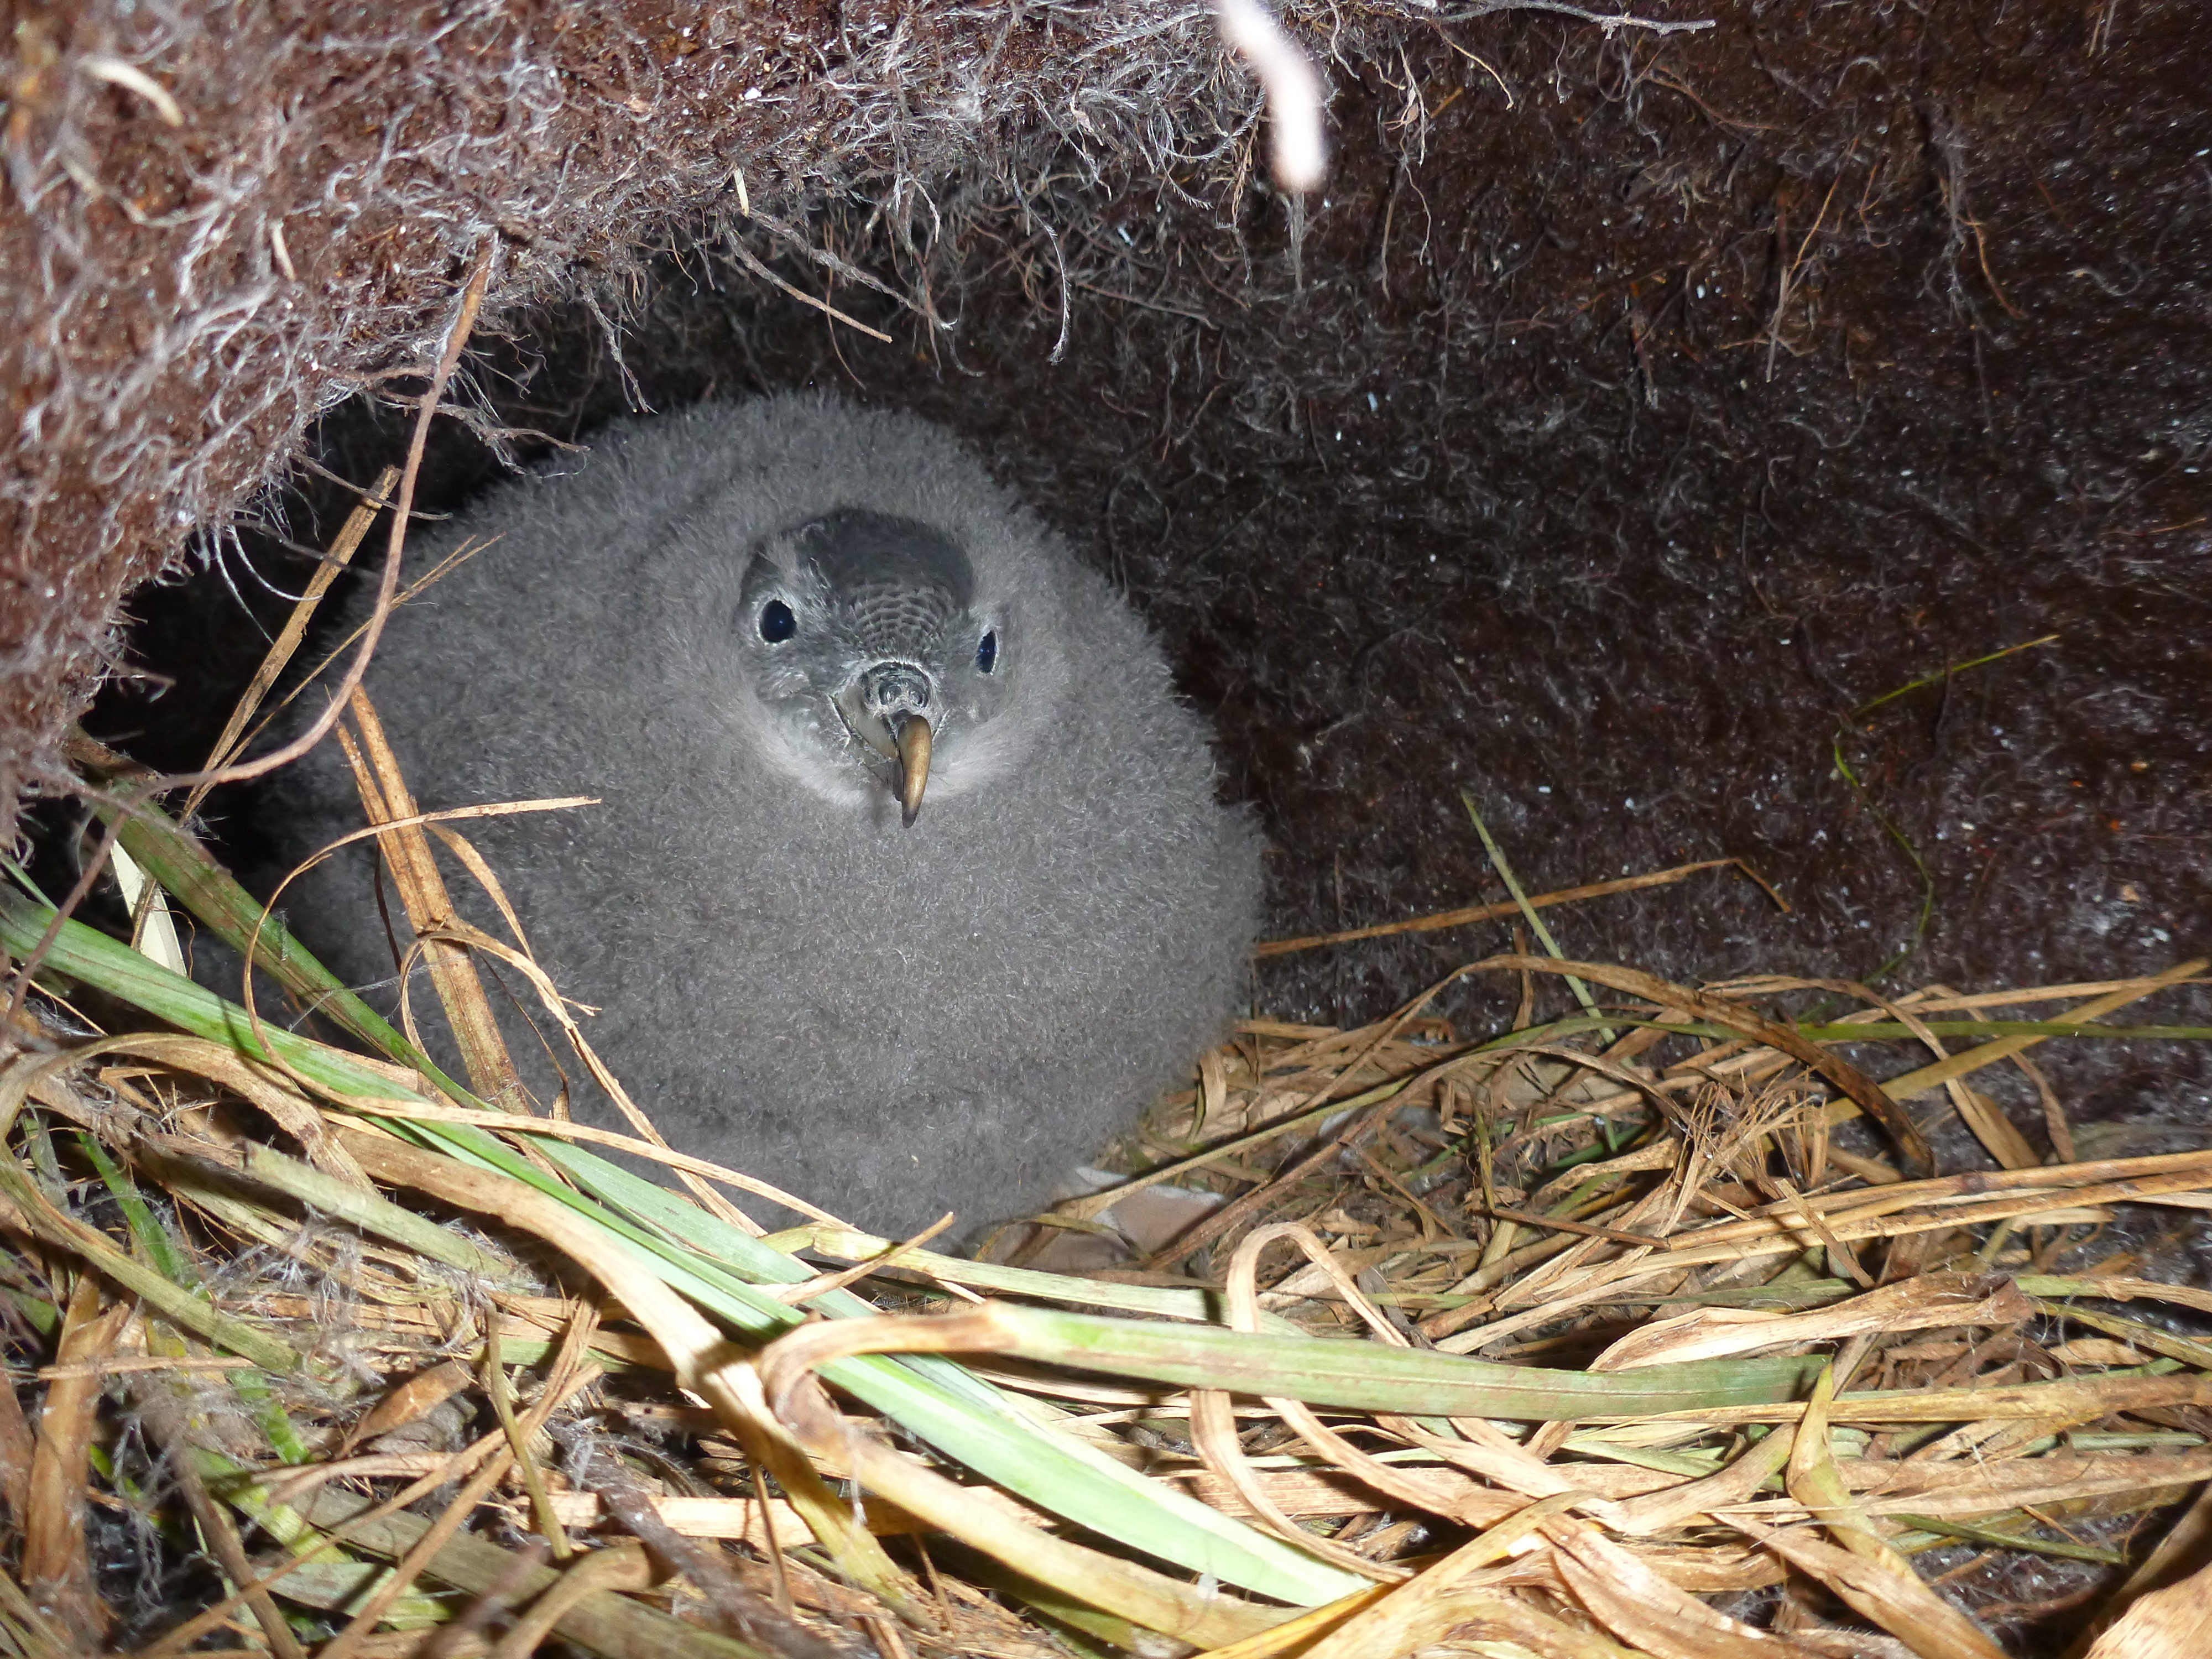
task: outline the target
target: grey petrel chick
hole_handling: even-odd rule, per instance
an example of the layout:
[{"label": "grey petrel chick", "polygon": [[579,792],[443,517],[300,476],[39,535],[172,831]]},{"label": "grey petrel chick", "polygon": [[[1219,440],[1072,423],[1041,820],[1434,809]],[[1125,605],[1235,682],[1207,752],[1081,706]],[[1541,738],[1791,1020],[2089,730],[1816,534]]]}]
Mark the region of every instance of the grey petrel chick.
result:
[{"label": "grey petrel chick", "polygon": [[[367,682],[421,809],[581,793],[601,805],[462,824],[499,873],[537,955],[566,995],[601,1008],[585,1035],[674,1146],[723,1161],[870,1227],[898,1235],[958,1211],[957,1234],[1034,1209],[1229,1028],[1253,933],[1259,889],[1259,840],[1243,812],[1219,805],[1206,731],[1174,696],[1161,650],[1130,608],[939,428],[811,396],[789,396],[611,426],[587,456],[504,484],[410,550],[419,572],[469,539],[497,538],[392,617]],[[286,893],[295,927],[349,980],[388,981],[393,970],[363,848],[330,860]],[[362,823],[349,771],[326,744],[279,791],[279,841],[297,858]],[[612,1121],[571,1060],[580,1116]]]}]

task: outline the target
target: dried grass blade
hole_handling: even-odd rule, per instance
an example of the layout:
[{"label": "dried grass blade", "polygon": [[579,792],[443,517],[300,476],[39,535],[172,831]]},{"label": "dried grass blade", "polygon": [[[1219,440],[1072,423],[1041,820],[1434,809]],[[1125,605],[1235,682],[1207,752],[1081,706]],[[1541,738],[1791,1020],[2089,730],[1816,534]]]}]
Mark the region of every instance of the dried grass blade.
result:
[{"label": "dried grass blade", "polygon": [[1563,1515],[1577,1499],[1571,1494],[1534,1500],[1482,1532],[1332,1631],[1304,1652],[1301,1659],[1364,1659],[1384,1653],[1409,1653],[1440,1638],[1467,1602],[1453,1595],[1468,1574],[1503,1559],[1514,1546],[1553,1516]]},{"label": "dried grass blade", "polygon": [[[41,1240],[74,1255],[179,1324],[273,1372],[288,1373],[297,1368],[301,1356],[280,1339],[222,1311],[116,1248],[103,1235],[58,1209],[10,1154],[0,1153],[0,1193],[13,1201],[25,1227]],[[0,1115],[0,1133],[12,1121],[26,1073],[51,1063],[56,1056],[17,1060],[0,1077],[0,1095],[13,1095]]]},{"label": "dried grass blade", "polygon": [[1279,1659],[1291,1653],[1304,1656],[1310,1643],[1395,1592],[1395,1586],[1377,1583],[1249,1637],[1195,1656],[1194,1659]]},{"label": "dried grass blade", "polygon": [[[401,479],[400,468],[386,465],[371,488],[349,513],[246,688],[240,696],[210,754],[206,769],[213,772],[227,765],[245,746],[240,736],[295,653],[324,595],[350,562]],[[182,814],[190,819],[204,801],[213,782],[204,780],[190,791]]]},{"label": "dried grass blade", "polygon": [[[1777,1203],[1751,1218],[1721,1222],[1669,1238],[1669,1249],[1679,1253],[1772,1232],[1778,1225],[1792,1224],[1798,1210],[1814,1209],[1844,1228],[1922,1206],[1979,1205],[2006,1193],[2036,1198],[2042,1206],[2081,1202],[2081,1189],[2107,1183],[2166,1176],[2193,1176],[2212,1188],[2212,1148],[2182,1152],[2017,1170],[1975,1171],[1966,1175],[1887,1186],[1877,1190],[1852,1189]],[[2022,1201],[2021,1213],[2032,1212],[2039,1203]],[[1945,1215],[1954,1224],[1961,1210],[1951,1209]],[[2179,1187],[2160,1190],[2186,1190],[2185,1180]]]},{"label": "dried grass blade", "polygon": [[[604,1589],[581,1597],[556,1621],[555,1633],[611,1659],[781,1659],[759,1646],[713,1633]],[[562,1576],[549,1567],[533,1566],[483,1539],[464,1533],[443,1541],[423,1562],[424,1574],[475,1596],[494,1598],[503,1611],[517,1610],[551,1590]],[[368,1502],[349,1494],[325,1493],[308,1508],[308,1517],[315,1525],[335,1530],[354,1522],[353,1540],[364,1550],[396,1560],[416,1550],[434,1523],[421,1516],[400,1512],[362,1525],[357,1522]]]},{"label": "dried grass blade", "polygon": [[2203,1651],[2208,1632],[2212,1632],[2212,1567],[2207,1567],[2185,1578],[2148,1593],[2130,1605],[2117,1623],[2099,1635],[2087,1659],[2193,1659]]},{"label": "dried grass blade", "polygon": [[1243,1455],[1229,1396],[1218,1389],[1199,1389],[1189,1393],[1189,1419],[1194,1443],[1207,1469],[1232,1487],[1249,1510],[1285,1540],[1343,1570],[1385,1583],[1395,1583],[1409,1576],[1407,1569],[1375,1563],[1329,1539],[1306,1532],[1275,1504],[1262,1481]]},{"label": "dried grass blade", "polygon": [[[827,1394],[810,1378],[792,1378],[774,1413],[793,1428],[817,1455],[842,1458],[858,1483],[1044,1585],[1176,1639],[1206,1647],[1237,1641],[1291,1616],[1286,1610],[1267,1608],[1195,1589],[1141,1566],[1073,1544],[1033,1528],[883,1443],[871,1434],[853,1430],[829,1404]],[[746,1369],[731,1378],[734,1382],[756,1376]]]},{"label": "dried grass blade", "polygon": [[[522,1087],[468,950],[434,936],[454,920],[453,905],[422,827],[388,830],[378,837],[411,927],[417,935],[453,1035],[477,1094],[496,1106],[519,1111],[525,1109]],[[356,688],[349,709],[360,737],[359,748],[345,744],[369,822],[375,826],[417,817],[417,811],[366,690]]]},{"label": "dried grass blade", "polygon": [[[1544,1656],[1542,1659],[1639,1659],[1632,1651],[1553,1615],[1505,1590],[1446,1585],[1428,1598],[1410,1600],[1418,1581],[1362,1617],[1358,1633],[1340,1632],[1301,1653],[1301,1659],[1372,1659],[1380,1655],[1408,1655],[1435,1650],[1449,1637],[1444,1653]],[[1779,1650],[1770,1650],[1768,1659],[1784,1659]]]},{"label": "dried grass blade", "polygon": [[[27,1508],[17,1516],[23,1532],[22,1574],[32,1595],[59,1619],[87,1648],[97,1649],[108,1627],[109,1615],[94,1588],[86,1534],[89,1454],[104,1382],[95,1371],[64,1376],[47,1383],[31,1469]],[[131,1313],[127,1302],[102,1308],[98,1279],[81,1273],[67,1305],[55,1359],[64,1367],[99,1360],[112,1349]]]},{"label": "dried grass blade", "polygon": [[1729,1522],[1791,1565],[1826,1586],[1850,1607],[1902,1641],[1922,1659],[2005,1659],[2004,1651],[1968,1618],[1914,1577],[1911,1582],[1804,1529],[1770,1529],[1739,1516]]},{"label": "dried grass blade", "polygon": [[1547,1530],[1554,1542],[1553,1562],[1561,1579],[1590,1614],[1622,1640],[1657,1659],[1814,1659],[1806,1650],[1784,1639],[1754,1630],[1697,1600],[1630,1552],[1585,1524],[1557,1522]]},{"label": "dried grass blade", "polygon": [[2060,1452],[1990,1462],[1971,1458],[1846,1462],[1838,1466],[1867,1513],[1899,1517],[1911,1513],[1952,1520],[2059,1506],[2112,1497],[2184,1488],[2212,1480],[2212,1449],[2178,1453],[2102,1453],[2069,1455]]},{"label": "dried grass blade", "polygon": [[1821,1075],[1881,1125],[1898,1149],[1909,1174],[1923,1178],[1935,1175],[1932,1154],[1918,1127],[1882,1086],[1840,1057],[1807,1041],[1792,1028],[1777,1024],[1733,1001],[1674,984],[1646,973],[1607,964],[1565,961],[1521,955],[1506,955],[1485,959],[1463,971],[1508,970],[1540,971],[1580,977],[1652,1003],[1655,1006],[1681,1008],[1785,1054]]},{"label": "dried grass blade", "polygon": [[1738,859],[1728,858],[1699,861],[1654,872],[1579,885],[1573,888],[1525,896],[1520,900],[1477,905],[1332,933],[1261,942],[1254,947],[1254,957],[1264,958],[1326,946],[1409,933],[1430,932],[1522,915],[1525,911],[1577,902],[1589,899],[1674,884],[1705,870],[1730,866],[1749,871]]},{"label": "dried grass blade", "polygon": [[420,1419],[441,1403],[474,1383],[474,1376],[467,1365],[457,1359],[447,1359],[426,1370],[411,1374],[385,1392],[376,1403],[356,1422],[332,1451],[332,1456],[343,1457],[355,1445]]},{"label": "dried grass blade", "polygon": [[[1901,1102],[2021,1052],[2046,1039],[2031,1035],[1996,1039],[1893,1079],[1883,1086],[1891,1098]],[[2093,1021],[2163,988],[2179,983],[2203,972],[2212,959],[2198,958],[2185,962],[2161,973],[2068,1010],[2068,1019],[2076,1022]],[[1856,1113],[1847,1102],[1834,1102],[1827,1113],[1832,1124],[1847,1121]]]},{"label": "dried grass blade", "polygon": [[2046,1127],[2057,1162],[2064,1165],[2076,1163],[2079,1157],[2070,1123],[2064,1108],[2043,1071],[2022,1054],[2013,1056],[2014,1066],[2029,1079],[2037,1091]]},{"label": "dried grass blade", "polygon": [[156,1033],[140,1033],[102,1039],[82,1052],[86,1055],[111,1053],[132,1054],[221,1085],[262,1109],[301,1145],[319,1173],[359,1195],[374,1193],[367,1176],[340,1143],[326,1133],[320,1110],[285,1077],[255,1066],[231,1046],[192,1036]]},{"label": "dried grass blade", "polygon": [[1834,1371],[1827,1369],[1820,1375],[1795,1436],[1786,1472],[1788,1492],[1845,1548],[1878,1567],[1911,1583],[1911,1591],[1928,1595],[1911,1565],[1857,1507],[1835,1465],[1827,1413],[1833,1396]]},{"label": "dried grass blade", "polygon": [[1958,1115],[1999,1164],[2007,1169],[2030,1169],[2042,1163],[2021,1133],[1995,1102],[1954,1079],[1948,1081],[1945,1086]]},{"label": "dried grass blade", "polygon": [[0,1388],[0,1498],[10,1515],[21,1517],[29,1514],[30,1490],[37,1442],[13,1387]]},{"label": "dried grass blade", "polygon": [[[449,1093],[463,1094],[397,1030],[319,962],[185,830],[149,805],[125,817],[117,838],[201,923],[243,955],[251,950],[253,961],[308,1008],[325,1014],[386,1057],[429,1076]],[[98,807],[105,821],[112,821],[112,807]]]},{"label": "dried grass blade", "polygon": [[2032,1309],[2090,1328],[2201,1370],[2212,1369],[2212,1346],[2172,1334],[2151,1323],[2037,1298],[2030,1298]]},{"label": "dried grass blade", "polygon": [[1627,1536],[1650,1536],[1674,1528],[1701,1515],[1710,1516],[1747,1500],[1786,1465],[1798,1430],[1793,1425],[1779,1425],[1759,1441],[1747,1447],[1727,1468],[1710,1476],[1691,1480],[1667,1490],[1632,1498],[1620,1505],[1618,1531]]},{"label": "dried grass blade", "polygon": [[[521,1659],[536,1653],[552,1635],[560,1620],[588,1595],[602,1591],[641,1590],[651,1588],[655,1579],[653,1565],[641,1544],[611,1543],[562,1568],[557,1581],[533,1601],[501,1638],[492,1659]],[[788,1655],[779,1655],[777,1659],[823,1659],[818,1647],[793,1644]]]},{"label": "dried grass blade", "polygon": [[[2064,1655],[2063,1659],[2081,1659],[2086,1650],[2095,1659],[2169,1659],[2156,1648],[2140,1653],[2115,1652],[2100,1645],[2102,1636],[2140,1602],[2181,1572],[2212,1556],[2212,1484],[2201,1488],[2188,1510],[2102,1606]],[[2186,1650],[2176,1650],[2175,1659]],[[2203,1577],[2202,1569],[2193,1577]]]},{"label": "dried grass blade", "polygon": [[1642,1325],[1605,1351],[1605,1368],[1620,1371],[1651,1364],[1710,1358],[1783,1346],[1828,1342],[1863,1334],[1954,1326],[2008,1325],[2033,1316],[2036,1304],[2003,1275],[1936,1273],[1897,1282],[1820,1310],[1784,1316],[1725,1309],[1704,1310]]},{"label": "dried grass blade", "polygon": [[784,1485],[825,1549],[852,1578],[896,1607],[912,1598],[904,1577],[775,1425],[751,1410],[722,1376],[732,1365],[723,1337],[623,1244],[562,1202],[496,1170],[472,1169],[395,1141],[353,1131],[348,1143],[380,1178],[412,1188],[532,1232],[562,1251],[601,1282],[650,1333],[675,1364],[679,1380],[708,1400]]},{"label": "dried grass blade", "polygon": [[[1049,1431],[1014,1410],[993,1389],[959,1367],[922,1356],[895,1361],[868,1358],[838,1362],[826,1372],[833,1382],[972,1471],[1028,1501],[1181,1567],[1301,1606],[1337,1598],[1357,1582],[1181,1493],[1167,1492],[1082,1440]],[[547,1141],[545,1153],[584,1190],[617,1207],[617,1213],[592,1211],[599,1224],[654,1257],[669,1282],[753,1339],[763,1340],[797,1324],[801,1316],[761,1286],[794,1283],[809,1276],[806,1267],[708,1216],[669,1191],[586,1153]],[[876,1319],[878,1310],[848,1291],[815,1297],[810,1306],[849,1323]],[[526,1181],[538,1176],[488,1138],[466,1153]],[[552,1191],[557,1200],[591,1207],[566,1188]]]},{"label": "dried grass blade", "polygon": [[[2027,1419],[2091,1421],[2120,1412],[2181,1407],[2212,1407],[2212,1380],[2203,1376],[2109,1373],[2038,1383],[1954,1389],[1847,1393],[1837,1397],[1831,1409],[1834,1420],[1863,1425]],[[1772,1405],[1730,1406],[1650,1414],[1654,1420],[1697,1420],[1720,1425],[1762,1421],[1796,1422],[1804,1415],[1802,1402]]]}]

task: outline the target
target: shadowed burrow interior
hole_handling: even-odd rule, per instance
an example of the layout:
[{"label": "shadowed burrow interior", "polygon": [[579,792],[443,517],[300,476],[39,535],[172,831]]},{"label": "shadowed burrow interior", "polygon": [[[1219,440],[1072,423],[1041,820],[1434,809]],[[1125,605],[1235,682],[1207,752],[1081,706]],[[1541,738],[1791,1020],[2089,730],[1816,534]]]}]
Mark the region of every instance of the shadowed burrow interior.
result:
[{"label": "shadowed burrow interior", "polygon": [[[812,385],[947,422],[1135,602],[1168,644],[1182,691],[1215,723],[1226,795],[1254,804],[1268,839],[1268,932],[1318,934],[1505,896],[1468,814],[1472,803],[1531,892],[1725,856],[1744,860],[1789,907],[1730,870],[1550,915],[1563,950],[1692,981],[1778,971],[1964,988],[2112,978],[2163,968],[2205,948],[2212,903],[2212,602],[2203,461],[2212,438],[2211,135],[2186,9],[2148,7],[2108,30],[2090,9],[2039,3],[1853,17],[1721,7],[1713,31],[1661,36],[1520,12],[1405,33],[1397,51],[1333,64],[1333,173],[1318,195],[1289,199],[1249,167],[1234,179],[1041,172],[1022,192],[946,181],[928,223],[825,198],[787,237],[739,219],[671,239],[624,302],[544,311],[481,341],[465,377],[474,420],[440,426],[420,499],[441,511],[512,461],[626,410]],[[137,596],[138,679],[110,688],[94,728],[163,764],[200,757],[283,599],[350,499],[307,472],[255,506],[234,549],[196,580]],[[1359,1022],[1513,939],[1504,921],[1273,956],[1255,966],[1252,1006],[1286,1019]],[[2052,1045],[2047,1067],[2084,1121],[2201,1124],[2212,1097],[2205,1060],[2180,1045]],[[318,465],[360,483],[404,447],[400,414],[356,398],[320,423]],[[1437,1009],[1472,1029],[1508,1016],[1520,989],[1492,977],[1449,987]],[[252,800],[217,799],[217,832],[251,839]],[[2203,989],[2171,998],[2164,1018],[2205,1019]]]}]

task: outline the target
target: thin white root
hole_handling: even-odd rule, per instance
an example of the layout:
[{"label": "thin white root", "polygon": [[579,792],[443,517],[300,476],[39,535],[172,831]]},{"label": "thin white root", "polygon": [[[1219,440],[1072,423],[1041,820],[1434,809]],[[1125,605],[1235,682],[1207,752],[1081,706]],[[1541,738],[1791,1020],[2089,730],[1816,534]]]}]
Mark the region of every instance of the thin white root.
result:
[{"label": "thin white root", "polygon": [[1306,191],[1318,188],[1326,173],[1326,161],[1322,118],[1322,98],[1320,79],[1306,53],[1287,35],[1276,16],[1261,0],[1215,0],[1216,16],[1224,41],[1247,61],[1263,88],[1271,116],[1273,171],[1278,184],[1286,191]]}]

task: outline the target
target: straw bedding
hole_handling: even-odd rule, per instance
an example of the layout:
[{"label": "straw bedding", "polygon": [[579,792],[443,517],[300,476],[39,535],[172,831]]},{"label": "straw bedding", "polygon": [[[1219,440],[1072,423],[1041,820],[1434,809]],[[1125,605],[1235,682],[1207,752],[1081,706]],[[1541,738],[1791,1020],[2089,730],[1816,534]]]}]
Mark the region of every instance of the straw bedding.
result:
[{"label": "straw bedding", "polygon": [[[141,816],[124,843],[213,931],[262,951],[276,985],[249,1012],[20,896],[0,902],[0,943],[42,963],[28,1051],[0,1075],[14,1144],[0,1170],[0,1235],[27,1397],[0,1395],[0,1462],[17,1566],[0,1581],[0,1626],[25,1653],[104,1642],[146,1651],[518,1652],[551,1635],[591,1652],[1051,1654],[1072,1642],[1152,1654],[1460,1652],[1997,1655],[1993,1630],[2041,1642],[2097,1619],[2170,1616],[2145,1594],[2194,1565],[2186,1525],[2163,1554],[2136,1540],[2142,1522],[2212,1479],[2212,1350],[2191,1334],[2212,1299],[2159,1273],[2155,1218],[2212,1196],[2212,1151],[2086,1158],[2055,1095],[2031,1130],[1976,1087],[2050,1042],[2203,1039],[2202,1029],[2118,1023],[2205,970],[2196,960],[2151,978],[1960,995],[1771,978],[1690,989],[1623,968],[1509,954],[1464,971],[1580,985],[1588,1007],[1497,1032],[1460,1033],[1417,998],[1381,1024],[1348,1031],[1251,1020],[1124,1149],[1130,1182],[1047,1217],[1044,1232],[1098,1231],[1136,1188],[1170,1180],[1218,1194],[1210,1214],[1163,1247],[1084,1276],[861,1236],[832,1219],[758,1238],[746,1176],[604,1131],[482,1108],[513,1074],[468,957],[510,966],[461,830],[398,820],[383,836],[399,903],[477,949],[438,977],[471,1082],[453,1081],[325,981],[176,830]],[[1955,1114],[1984,1150],[1972,1172],[1928,1172],[1926,1130]],[[669,1163],[690,1195],[640,1182],[592,1154],[610,1145]],[[399,782],[357,702],[372,801]],[[362,1060],[288,1030],[311,1003],[308,1026],[388,1057]],[[1937,1588],[1971,1565],[1966,1607]]]}]

